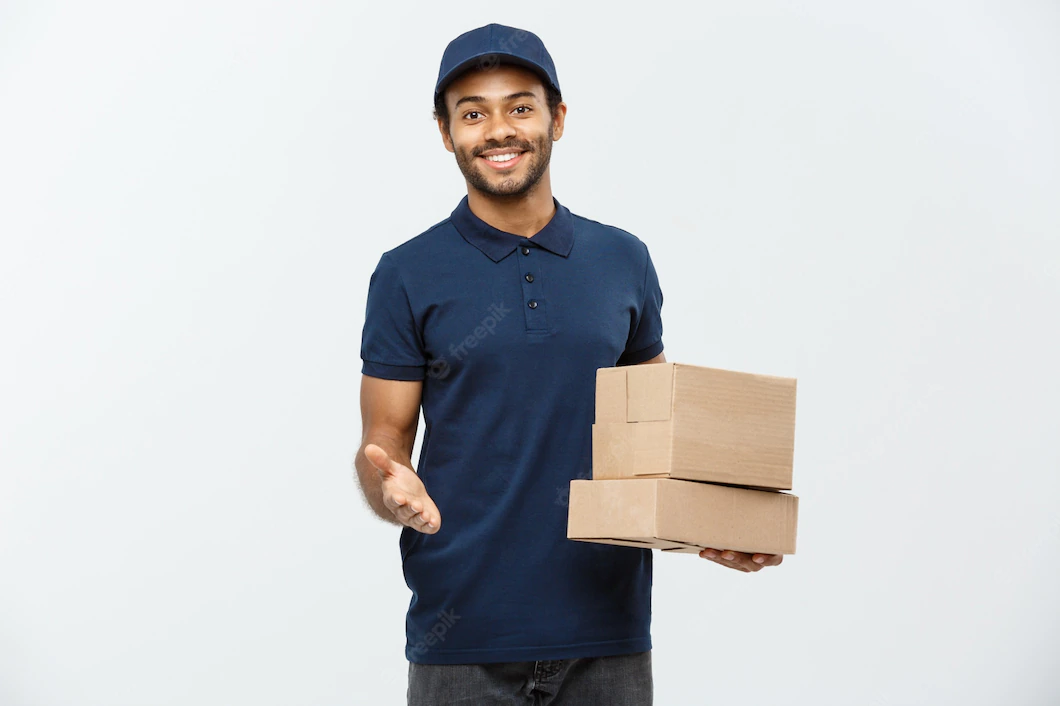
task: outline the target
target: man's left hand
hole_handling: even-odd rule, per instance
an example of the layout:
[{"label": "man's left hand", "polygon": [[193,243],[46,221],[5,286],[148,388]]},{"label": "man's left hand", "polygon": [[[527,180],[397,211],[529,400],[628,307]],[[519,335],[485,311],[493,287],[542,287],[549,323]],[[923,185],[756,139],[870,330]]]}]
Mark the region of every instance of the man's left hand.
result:
[{"label": "man's left hand", "polygon": [[702,550],[699,555],[724,566],[745,572],[755,572],[766,566],[775,566],[781,564],[783,560],[783,554],[752,554],[730,550],[721,550],[708,547]]}]

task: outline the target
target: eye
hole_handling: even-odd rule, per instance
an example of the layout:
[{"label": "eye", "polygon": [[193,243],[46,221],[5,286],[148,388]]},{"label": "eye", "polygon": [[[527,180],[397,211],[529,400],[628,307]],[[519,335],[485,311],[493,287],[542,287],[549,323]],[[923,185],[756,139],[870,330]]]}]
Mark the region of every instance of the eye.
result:
[{"label": "eye", "polygon": [[477,112],[479,111],[470,111],[467,113],[465,113],[463,117],[467,119],[468,115],[475,114],[479,113]]},{"label": "eye", "polygon": [[524,106],[519,106],[514,110],[525,109],[528,111],[532,111],[533,110],[530,106],[522,105]]}]

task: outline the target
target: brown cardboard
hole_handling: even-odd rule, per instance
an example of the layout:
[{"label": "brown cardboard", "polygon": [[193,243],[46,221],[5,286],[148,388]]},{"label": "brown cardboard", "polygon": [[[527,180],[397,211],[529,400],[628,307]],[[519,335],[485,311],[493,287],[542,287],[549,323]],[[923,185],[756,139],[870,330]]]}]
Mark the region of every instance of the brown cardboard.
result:
[{"label": "brown cardboard", "polygon": [[752,553],[795,554],[797,528],[798,498],[792,494],[767,490],[760,490],[667,478],[641,479],[624,478],[612,480],[572,480],[570,484],[567,537],[575,540],[632,546],[641,546],[679,553],[696,553],[706,547]]},{"label": "brown cardboard", "polygon": [[716,369],[677,363],[598,368],[596,383],[596,417],[592,429],[593,455],[593,479],[643,478],[676,478],[779,490],[791,490],[794,446],[796,379]]}]

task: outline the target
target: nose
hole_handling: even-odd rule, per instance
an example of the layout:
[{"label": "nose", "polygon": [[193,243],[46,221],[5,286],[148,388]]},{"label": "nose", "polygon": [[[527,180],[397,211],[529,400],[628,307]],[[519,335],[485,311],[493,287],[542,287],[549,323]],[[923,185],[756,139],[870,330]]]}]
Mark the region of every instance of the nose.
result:
[{"label": "nose", "polygon": [[514,123],[507,114],[499,113],[488,117],[485,133],[486,139],[493,142],[503,142],[517,135]]}]

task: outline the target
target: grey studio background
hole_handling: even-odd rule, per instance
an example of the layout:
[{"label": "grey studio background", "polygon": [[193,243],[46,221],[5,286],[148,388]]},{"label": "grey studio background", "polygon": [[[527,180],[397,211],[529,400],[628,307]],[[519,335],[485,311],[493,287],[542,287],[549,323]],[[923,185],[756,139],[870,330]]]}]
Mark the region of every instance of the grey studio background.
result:
[{"label": "grey studio background", "polygon": [[538,32],[555,58],[570,113],[553,155],[553,193],[574,213],[627,229],[649,244],[664,290],[664,341],[668,360],[799,378],[794,491],[800,498],[799,552],[777,567],[746,575],[690,555],[655,555],[653,628],[656,704],[782,705],[1057,704],[1060,611],[1057,303],[1060,298],[1060,8],[1056,2],[536,4],[487,10],[452,4],[9,2],[0,3],[0,414],[0,704],[7,706],[271,705],[404,704],[404,586],[395,528],[369,516],[349,465],[359,444],[359,346],[368,279],[381,253],[449,216],[466,187],[432,120],[430,96],[443,47],[460,32],[494,21]]}]

